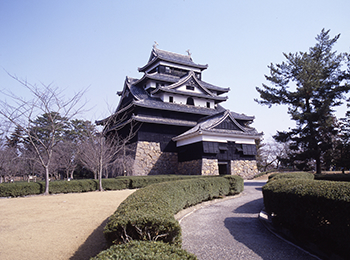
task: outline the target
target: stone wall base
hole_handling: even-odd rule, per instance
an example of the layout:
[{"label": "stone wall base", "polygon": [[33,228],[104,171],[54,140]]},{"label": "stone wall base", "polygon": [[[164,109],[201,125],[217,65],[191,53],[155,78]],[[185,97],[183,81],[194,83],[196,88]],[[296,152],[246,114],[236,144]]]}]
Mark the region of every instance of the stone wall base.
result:
[{"label": "stone wall base", "polygon": [[201,160],[191,160],[193,161],[178,162],[177,171],[178,174],[185,175],[201,175],[201,172],[202,164]]},{"label": "stone wall base", "polygon": [[202,161],[202,169],[201,174],[204,175],[219,175],[218,160],[216,159],[209,159],[203,158]]},{"label": "stone wall base", "polygon": [[150,175],[171,174],[175,174],[176,172],[178,161],[177,153],[162,152],[160,148],[160,144],[155,142],[150,142],[144,141],[137,143],[135,158],[134,169],[134,175]]},{"label": "stone wall base", "polygon": [[218,163],[217,159],[207,159],[203,159],[181,162],[178,163],[177,172],[178,174],[187,175],[219,175],[218,164]]},{"label": "stone wall base", "polygon": [[254,177],[254,176],[258,174],[258,170],[256,160],[239,160],[235,161],[231,161],[231,175],[238,175],[242,177],[244,179],[250,179]]},{"label": "stone wall base", "polygon": [[[134,175],[150,175],[171,174],[194,175],[219,175],[218,159],[209,159],[205,158],[197,160],[182,162],[178,162],[178,158],[177,153],[161,152],[160,143],[143,141],[137,143],[136,148],[133,170]],[[255,160],[235,160],[230,162],[231,166],[231,175],[238,175],[245,179],[253,178],[258,172],[257,165]]]}]

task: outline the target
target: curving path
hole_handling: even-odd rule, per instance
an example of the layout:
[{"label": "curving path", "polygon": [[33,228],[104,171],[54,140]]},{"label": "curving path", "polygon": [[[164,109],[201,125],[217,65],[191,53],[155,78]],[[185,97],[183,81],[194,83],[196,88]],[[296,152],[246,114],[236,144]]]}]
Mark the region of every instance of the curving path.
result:
[{"label": "curving path", "polygon": [[258,214],[263,207],[263,201],[261,188],[267,181],[259,181],[253,180],[245,182],[244,192],[238,197],[233,199],[225,200],[197,210],[181,219],[180,223],[182,228],[183,248],[190,252],[195,254],[199,259],[207,260],[212,259],[275,259],[273,260],[282,259],[318,259],[312,256],[277,237],[265,228],[258,218]]}]

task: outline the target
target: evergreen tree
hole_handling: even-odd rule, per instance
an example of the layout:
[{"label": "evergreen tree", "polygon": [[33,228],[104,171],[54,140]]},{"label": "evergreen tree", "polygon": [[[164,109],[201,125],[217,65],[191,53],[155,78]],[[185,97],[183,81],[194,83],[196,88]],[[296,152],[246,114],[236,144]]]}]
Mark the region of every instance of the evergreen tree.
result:
[{"label": "evergreen tree", "polygon": [[332,147],[332,139],[336,132],[336,128],[334,124],[334,107],[341,105],[344,98],[344,94],[350,90],[349,81],[349,72],[343,69],[343,65],[348,61],[348,54],[344,53],[337,54],[332,48],[341,35],[330,38],[329,32],[323,29],[320,34],[316,37],[317,42],[315,46],[310,48],[308,52],[303,52],[284,54],[286,61],[276,65],[272,64],[268,67],[270,70],[270,76],[265,76],[272,86],[262,85],[262,88],[256,88],[260,95],[260,100],[256,100],[259,104],[271,106],[274,105],[287,105],[292,120],[296,121],[296,127],[288,131],[278,131],[274,138],[280,142],[290,142],[290,146],[292,159],[305,166],[313,159],[316,161],[316,172],[321,173],[321,159],[323,154]]},{"label": "evergreen tree", "polygon": [[7,137],[6,135],[6,145],[13,148],[18,149],[20,142],[21,144],[22,134],[23,132],[21,128],[20,127],[16,127],[13,133],[11,133],[10,137]]},{"label": "evergreen tree", "polygon": [[33,121],[32,120],[30,130],[31,134],[30,135],[35,137],[36,142],[40,141],[43,145],[48,146],[54,140],[55,142],[63,140],[65,132],[68,129],[69,125],[68,119],[63,117],[57,112],[52,112],[48,113],[45,113],[39,116]]}]

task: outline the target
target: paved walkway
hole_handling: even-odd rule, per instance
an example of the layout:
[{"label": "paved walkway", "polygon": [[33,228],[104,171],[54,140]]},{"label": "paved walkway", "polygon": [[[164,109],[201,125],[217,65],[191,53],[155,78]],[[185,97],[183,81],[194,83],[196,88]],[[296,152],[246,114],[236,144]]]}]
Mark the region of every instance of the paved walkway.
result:
[{"label": "paved walkway", "polygon": [[180,223],[182,228],[183,248],[190,252],[195,254],[199,259],[208,260],[213,259],[217,260],[226,259],[272,259],[277,260],[296,259],[317,259],[279,238],[266,229],[258,218],[258,214],[263,207],[263,201],[261,187],[267,182],[251,180],[253,181],[246,181],[244,191],[239,197],[232,199],[219,202],[197,210],[181,219]]}]

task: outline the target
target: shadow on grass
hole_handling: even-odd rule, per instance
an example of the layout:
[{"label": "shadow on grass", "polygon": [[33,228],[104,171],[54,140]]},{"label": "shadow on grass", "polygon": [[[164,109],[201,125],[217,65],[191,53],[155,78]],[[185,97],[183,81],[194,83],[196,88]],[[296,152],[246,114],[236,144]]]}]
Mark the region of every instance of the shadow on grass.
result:
[{"label": "shadow on grass", "polygon": [[104,227],[106,226],[108,219],[107,217],[95,230],[94,230],[86,240],[78,249],[70,259],[71,260],[85,260],[95,256],[100,252],[106,249],[107,249],[107,244],[103,234]]}]

